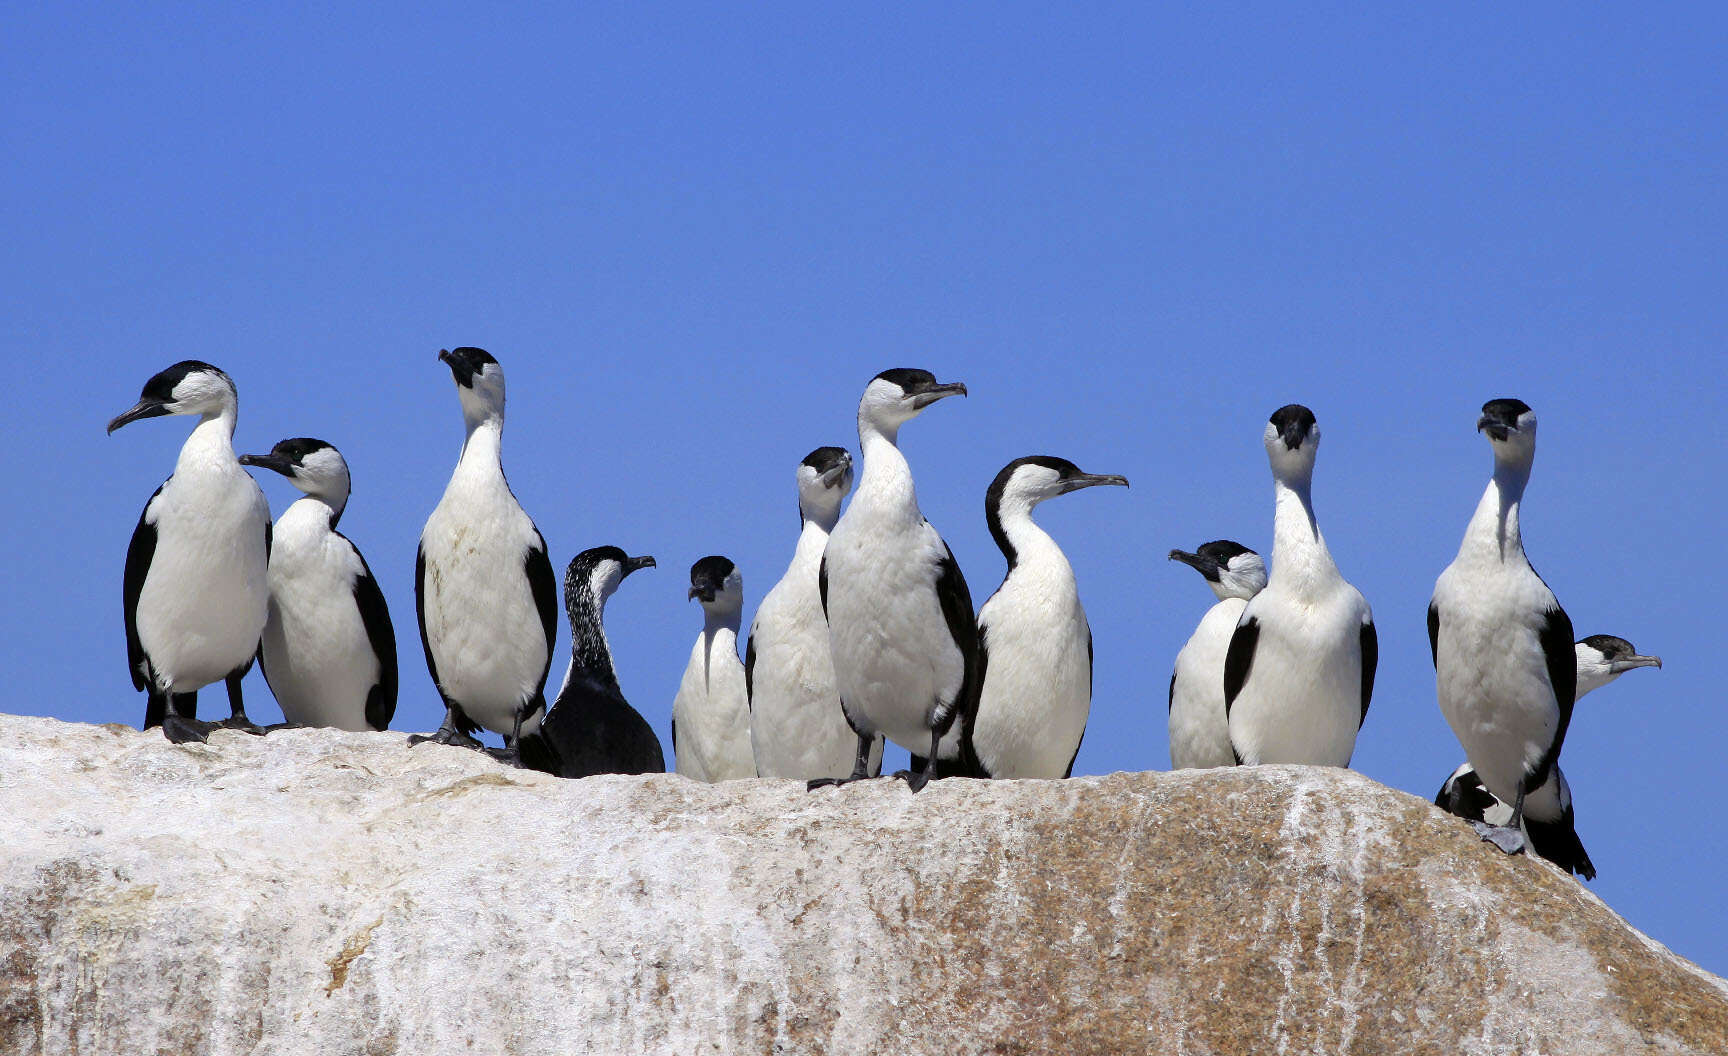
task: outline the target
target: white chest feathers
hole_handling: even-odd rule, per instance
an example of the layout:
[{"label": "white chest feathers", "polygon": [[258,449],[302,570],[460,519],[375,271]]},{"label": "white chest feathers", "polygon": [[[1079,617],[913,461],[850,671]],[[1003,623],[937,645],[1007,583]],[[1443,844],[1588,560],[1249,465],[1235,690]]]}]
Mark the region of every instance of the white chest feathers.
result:
[{"label": "white chest feathers", "polygon": [[[491,730],[509,735],[519,711],[541,693],[549,661],[549,643],[527,572],[529,550],[544,551],[539,534],[508,488],[497,467],[470,467],[466,455],[423,531],[420,544],[424,570],[420,586],[421,618],[441,689],[474,721]],[[522,728],[527,733],[537,725],[537,718]]]},{"label": "white chest feathers", "polygon": [[1231,596],[1215,603],[1204,615],[1196,629],[1177,656],[1169,692],[1168,727],[1172,768],[1178,769],[1229,766],[1236,762],[1230,742],[1223,687],[1223,671],[1230,640],[1247,600]]},{"label": "white chest feathers", "polygon": [[673,705],[675,772],[700,781],[715,782],[756,776],[743,665],[737,654],[736,632],[729,627],[709,627],[697,638]]},{"label": "white chest feathers", "polygon": [[186,693],[219,680],[248,663],[256,651],[266,617],[268,596],[266,534],[269,522],[268,504],[258,486],[236,461],[224,434],[218,443],[205,436],[211,425],[200,425],[183,450],[175,472],[145,510],[144,521],[155,529],[155,549],[137,602],[136,623],[140,642],[161,688]]},{"label": "white chest feathers", "polygon": [[1085,730],[1091,695],[1090,633],[1069,563],[1054,543],[1034,547],[1021,540],[1017,563],[980,612],[978,619],[986,669],[972,738],[977,755],[989,775],[1001,778],[1060,778],[1067,774]]},{"label": "white chest feathers", "polygon": [[368,696],[381,677],[380,661],[369,638],[355,596],[355,584],[365,573],[365,564],[351,543],[329,527],[329,506],[308,497],[295,502],[277,522],[269,569],[270,595],[269,616],[262,640],[262,659],[267,680],[288,722],[358,731],[370,729],[365,713]]}]

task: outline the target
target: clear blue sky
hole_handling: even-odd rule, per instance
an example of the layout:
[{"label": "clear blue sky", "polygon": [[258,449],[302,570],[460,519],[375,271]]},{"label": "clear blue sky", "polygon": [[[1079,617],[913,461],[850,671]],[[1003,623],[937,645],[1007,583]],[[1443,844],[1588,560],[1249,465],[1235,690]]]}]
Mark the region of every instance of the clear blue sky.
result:
[{"label": "clear blue sky", "polygon": [[[1257,3],[1150,14],[1144,4],[1062,6],[758,5],[746,16],[703,6],[565,5],[565,11],[472,13],[467,5],[273,7],[32,4],[10,8],[0,59],[0,337],[9,385],[0,649],[13,711],[136,724],[144,706],[127,681],[120,603],[123,552],[142,503],[170,468],[190,423],[161,419],[102,434],[150,374],[183,357],[215,361],[239,383],[241,449],[312,434],[343,449],[356,478],[344,529],[365,551],[390,601],[402,649],[401,729],[431,729],[441,715],[418,648],[411,587],[415,541],[461,445],[460,411],[438,348],[476,343],[500,357],[510,382],[505,466],[560,567],[580,548],[613,543],[661,562],[624,585],[607,616],[624,690],[662,732],[700,612],[684,598],[691,561],[724,552],[744,570],[749,609],[782,572],[795,540],[794,464],[813,446],[855,443],[855,400],[878,369],[916,365],[971,387],[904,430],[925,512],[951,542],[980,604],[1003,573],[981,516],[985,485],[1014,456],[1053,453],[1134,484],[1057,499],[1040,516],[1074,561],[1097,638],[1096,702],[1077,773],[1165,767],[1169,665],[1211,596],[1166,550],[1224,536],[1269,548],[1271,488],[1259,434],[1273,408],[1304,401],[1322,424],[1316,507],[1340,566],[1375,606],[1383,658],[1356,768],[1426,798],[1463,755],[1436,708],[1423,611],[1489,473],[1490,455],[1473,422],[1484,399],[1523,397],[1541,416],[1540,448],[1524,519],[1529,551],[1583,633],[1618,633],[1667,661],[1586,699],[1565,748],[1583,838],[1602,875],[1590,888],[1642,929],[1717,972],[1728,972],[1724,869],[1721,565],[1728,127],[1721,9],[1705,5],[1457,5],[1425,12]],[[257,674],[248,681],[254,716],[277,713]],[[294,494],[274,476],[262,482],[278,513]]]}]

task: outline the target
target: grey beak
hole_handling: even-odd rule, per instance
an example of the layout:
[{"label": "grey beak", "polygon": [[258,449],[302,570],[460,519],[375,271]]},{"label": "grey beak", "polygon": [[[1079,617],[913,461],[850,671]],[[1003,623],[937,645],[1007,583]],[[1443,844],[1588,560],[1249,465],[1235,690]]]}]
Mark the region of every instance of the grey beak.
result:
[{"label": "grey beak", "polygon": [[627,558],[623,564],[623,575],[627,576],[640,569],[657,567],[655,559],[651,556],[645,556],[631,557]]},{"label": "grey beak", "polygon": [[111,435],[116,430],[134,421],[169,414],[166,405],[159,401],[147,398],[141,400],[133,407],[112,419],[107,427],[107,434]]},{"label": "grey beak", "polygon": [[1215,560],[1197,554],[1174,549],[1168,553],[1168,559],[1181,562],[1193,568],[1209,581],[1218,579],[1220,572],[1220,567]]},{"label": "grey beak", "polygon": [[1112,485],[1129,487],[1129,482],[1125,476],[1112,474],[1082,474],[1064,481],[1064,493],[1090,487],[1104,485]]},{"label": "grey beak", "polygon": [[832,489],[841,485],[846,475],[851,469],[851,463],[849,459],[829,469],[820,475],[818,479],[825,489]]},{"label": "grey beak", "polygon": [[291,462],[286,458],[272,454],[262,455],[245,454],[237,457],[241,465],[271,470],[291,478],[294,474],[294,468]]},{"label": "grey beak", "polygon": [[1661,668],[1663,664],[1659,656],[1633,655],[1612,662],[1612,670],[1617,673],[1637,668],[1650,667]]},{"label": "grey beak", "polygon": [[913,404],[915,408],[920,410],[945,397],[957,394],[963,396],[967,396],[967,389],[964,383],[956,382],[935,385],[924,391],[913,396]]}]

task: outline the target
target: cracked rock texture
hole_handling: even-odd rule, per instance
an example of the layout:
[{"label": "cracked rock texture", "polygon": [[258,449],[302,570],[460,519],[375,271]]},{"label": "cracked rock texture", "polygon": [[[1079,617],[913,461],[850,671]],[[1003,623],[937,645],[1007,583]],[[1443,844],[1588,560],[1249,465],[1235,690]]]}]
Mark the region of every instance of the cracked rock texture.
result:
[{"label": "cracked rock texture", "polygon": [[870,1053],[945,1054],[1142,1053],[1728,1053],[1728,986],[1635,931],[1579,884],[1538,860],[1504,857],[1424,802],[1347,771],[1292,767],[1119,775],[1058,782],[939,782],[917,796],[890,780],[807,794],[792,781],[696,784],[673,775],[567,781],[512,771],[465,749],[405,746],[403,735],[292,731],[260,739],[219,731],[208,746],[172,747],[157,733],[0,716],[0,1054]]}]

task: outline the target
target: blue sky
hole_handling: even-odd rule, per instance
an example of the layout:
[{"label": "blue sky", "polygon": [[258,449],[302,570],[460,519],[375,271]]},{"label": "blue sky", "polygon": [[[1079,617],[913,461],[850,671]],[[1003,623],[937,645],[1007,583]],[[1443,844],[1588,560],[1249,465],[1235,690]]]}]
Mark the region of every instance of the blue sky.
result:
[{"label": "blue sky", "polygon": [[[461,442],[461,416],[438,348],[476,343],[500,357],[511,387],[504,462],[559,566],[588,545],[615,544],[661,561],[623,586],[607,617],[624,691],[661,731],[701,612],[683,599],[691,561],[724,552],[744,571],[748,611],[785,568],[796,535],[794,465],[813,446],[855,443],[855,400],[878,369],[916,365],[970,386],[903,432],[925,512],[951,542],[980,605],[1003,574],[981,514],[985,486],[1012,457],[1048,452],[1134,484],[1055,500],[1039,516],[1074,561],[1097,638],[1096,704],[1077,773],[1166,767],[1165,689],[1174,655],[1211,599],[1198,577],[1163,555],[1220,536],[1269,549],[1271,487],[1259,433],[1273,408],[1306,402],[1323,427],[1315,505],[1339,565],[1374,605],[1382,650],[1378,687],[1353,765],[1426,798],[1463,755],[1436,708],[1423,612],[1491,468],[1474,418],[1486,398],[1523,397],[1542,419],[1524,525],[1528,551],[1583,633],[1616,633],[1665,658],[1581,704],[1563,755],[1602,898],[1642,929],[1716,972],[1728,972],[1728,924],[1720,908],[1724,699],[1708,655],[1721,652],[1724,302],[1728,102],[1719,59],[1726,17],[1705,5],[1470,5],[1425,11],[1254,4],[1158,13],[1136,3],[1065,8],[874,4],[865,9],[610,5],[479,14],[462,5],[242,9],[58,4],[14,7],[0,51],[0,337],[11,387],[0,658],[15,679],[6,710],[136,724],[144,706],[127,681],[119,596],[124,550],[142,503],[170,468],[189,423],[163,419],[102,435],[150,374],[183,357],[215,361],[239,383],[241,449],[313,434],[345,451],[356,485],[343,525],[378,573],[404,647],[398,728],[431,729],[441,715],[416,644],[411,572],[418,529],[438,499]],[[257,674],[248,683],[254,716],[276,714]],[[278,513],[293,493],[273,476],[262,483]]]}]

